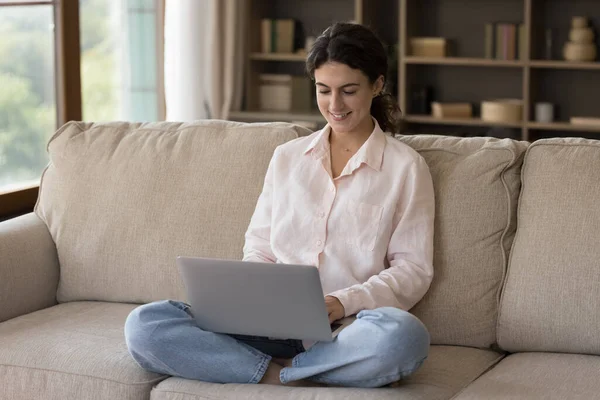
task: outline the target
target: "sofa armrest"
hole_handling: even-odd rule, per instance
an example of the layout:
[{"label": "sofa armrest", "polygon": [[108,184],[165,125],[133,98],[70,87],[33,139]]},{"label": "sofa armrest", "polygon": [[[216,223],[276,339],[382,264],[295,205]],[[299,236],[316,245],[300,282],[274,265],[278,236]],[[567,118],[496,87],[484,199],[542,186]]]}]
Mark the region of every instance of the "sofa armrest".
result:
[{"label": "sofa armrest", "polygon": [[45,223],[32,212],[0,223],[0,322],[51,306],[56,304],[56,295],[59,277],[59,265],[56,247]]}]

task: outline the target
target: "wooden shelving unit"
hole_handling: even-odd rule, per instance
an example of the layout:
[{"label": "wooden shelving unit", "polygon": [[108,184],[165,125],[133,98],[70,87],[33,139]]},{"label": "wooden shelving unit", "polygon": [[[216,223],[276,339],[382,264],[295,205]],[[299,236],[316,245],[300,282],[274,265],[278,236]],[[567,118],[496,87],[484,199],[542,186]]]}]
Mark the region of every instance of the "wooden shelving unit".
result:
[{"label": "wooden shelving unit", "polygon": [[561,131],[584,132],[600,132],[600,126],[588,125],[573,124],[566,122],[540,123],[534,122],[530,122],[526,125],[530,128],[535,129],[555,131]]},{"label": "wooden shelving unit", "polygon": [[[388,45],[398,47],[397,76],[391,76],[403,114],[407,133],[445,133],[451,125],[456,132],[463,126],[466,134],[494,135],[498,128],[506,128],[515,139],[530,140],[551,135],[571,135],[575,133],[600,138],[600,127],[573,125],[567,122],[571,116],[600,117],[600,62],[568,62],[561,59],[560,51],[568,36],[572,16],[581,15],[588,16],[594,28],[600,28],[600,1],[573,2],[569,0],[512,0],[485,2],[474,0],[379,0],[375,1],[357,0],[300,0],[293,2],[285,0],[252,0],[249,8],[248,39],[248,61],[246,65],[245,105],[242,111],[232,113],[230,118],[245,121],[302,121],[324,124],[324,119],[315,108],[309,112],[266,112],[258,109],[258,77],[260,73],[281,73],[304,74],[305,52],[282,54],[260,52],[260,19],[265,18],[295,18],[301,22],[305,36],[316,36],[334,21],[352,21],[371,26]],[[525,24],[525,58],[517,60],[484,59],[484,24],[496,20]],[[452,102],[471,102],[474,106],[474,117],[469,119],[434,118],[411,109],[411,93],[413,85],[426,85],[434,88],[433,101]],[[495,98],[518,98],[524,101],[523,122],[513,123],[499,123],[484,121],[479,118],[479,105],[481,101]],[[409,38],[417,36],[445,37],[457,45],[451,57],[436,58],[416,57],[409,54]],[[536,102],[550,102],[555,104],[555,123],[541,123],[533,122]],[[553,59],[543,59],[544,31],[548,28],[555,30]]]},{"label": "wooden shelving unit", "polygon": [[480,58],[454,57],[442,57],[438,58],[428,57],[405,56],[402,61],[406,64],[423,65],[448,65],[467,66],[490,67],[522,67],[526,64],[522,61],[494,60],[490,59]]},{"label": "wooden shelving unit", "polygon": [[408,115],[404,117],[405,122],[425,124],[448,125],[477,126],[499,126],[520,128],[524,125],[521,123],[502,123],[487,121],[477,118],[437,118],[427,115]]},{"label": "wooden shelving unit", "polygon": [[[567,122],[539,123],[534,121],[535,102],[551,102],[555,104],[555,118],[565,120],[574,114],[600,117],[600,108],[591,105],[600,102],[600,75],[589,75],[600,72],[600,62],[572,62],[560,60],[560,50],[567,39],[571,16],[586,15],[596,27],[600,21],[593,16],[600,15],[600,2],[588,2],[584,5],[577,5],[567,0],[507,0],[503,2],[478,2],[474,1],[454,2],[450,0],[399,0],[399,87],[398,96],[408,133],[444,132],[444,125],[463,126],[473,132],[474,127],[480,127],[479,133],[486,134],[486,128],[505,127],[513,130],[515,139],[534,140],[538,137],[577,133],[599,138],[600,127],[571,124]],[[514,61],[481,58],[484,49],[482,40],[485,22],[504,21],[525,24],[525,58]],[[476,111],[474,118],[466,119],[435,118],[423,115],[415,115],[410,103],[411,87],[414,83],[431,86],[439,90],[439,96],[434,96],[433,101],[470,102]],[[483,121],[477,116],[479,103],[483,100],[495,98],[516,98],[524,100],[523,123],[498,123]],[[457,41],[461,49],[453,57],[433,58],[411,56],[408,47],[409,39],[415,36],[438,36]],[[543,31],[549,27],[556,31],[554,56],[551,60],[540,59],[544,38]],[[480,31],[472,32],[473,20],[480,21]],[[506,86],[497,84],[502,81]]]},{"label": "wooden shelving unit", "polygon": [[537,68],[560,69],[592,70],[600,70],[600,62],[579,62],[557,61],[537,60],[533,60],[527,63],[530,67]]}]

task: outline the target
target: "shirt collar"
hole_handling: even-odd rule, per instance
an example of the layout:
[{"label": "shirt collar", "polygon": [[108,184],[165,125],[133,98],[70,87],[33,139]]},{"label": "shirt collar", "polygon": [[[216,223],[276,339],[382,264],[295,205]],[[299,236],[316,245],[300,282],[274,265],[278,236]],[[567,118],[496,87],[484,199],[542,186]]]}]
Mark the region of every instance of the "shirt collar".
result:
[{"label": "shirt collar", "polygon": [[[375,170],[380,171],[383,160],[383,154],[385,149],[386,141],[385,134],[380,127],[377,121],[373,117],[374,125],[374,130],[366,141],[352,158],[351,162],[355,163],[356,167],[363,163],[368,165]],[[321,129],[306,149],[304,153],[306,155],[311,154],[314,159],[319,159],[329,154],[330,149],[329,138],[331,128],[328,123],[323,129]]]}]

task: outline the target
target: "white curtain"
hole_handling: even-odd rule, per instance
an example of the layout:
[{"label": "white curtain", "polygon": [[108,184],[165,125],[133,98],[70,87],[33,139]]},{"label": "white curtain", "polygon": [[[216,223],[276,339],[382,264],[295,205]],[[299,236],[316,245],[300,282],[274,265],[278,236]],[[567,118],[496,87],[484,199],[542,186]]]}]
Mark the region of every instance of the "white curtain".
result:
[{"label": "white curtain", "polygon": [[220,119],[227,119],[231,110],[239,110],[242,100],[245,51],[245,40],[247,0],[165,0],[165,88],[167,120],[176,121],[188,121],[207,118]]},{"label": "white curtain", "polygon": [[209,31],[209,49],[208,53],[210,82],[209,107],[212,118],[221,119],[227,119],[231,110],[239,110],[241,105],[243,88],[243,78],[245,67],[245,48],[247,0],[211,0],[210,4]]}]

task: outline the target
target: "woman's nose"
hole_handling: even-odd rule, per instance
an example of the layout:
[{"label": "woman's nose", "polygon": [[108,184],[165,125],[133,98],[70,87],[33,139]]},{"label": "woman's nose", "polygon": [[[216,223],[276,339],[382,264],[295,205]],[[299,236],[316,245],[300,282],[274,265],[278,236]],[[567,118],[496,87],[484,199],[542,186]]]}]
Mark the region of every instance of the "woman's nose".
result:
[{"label": "woman's nose", "polygon": [[331,99],[331,109],[334,111],[343,111],[343,100],[341,95],[337,93],[333,92]]}]

